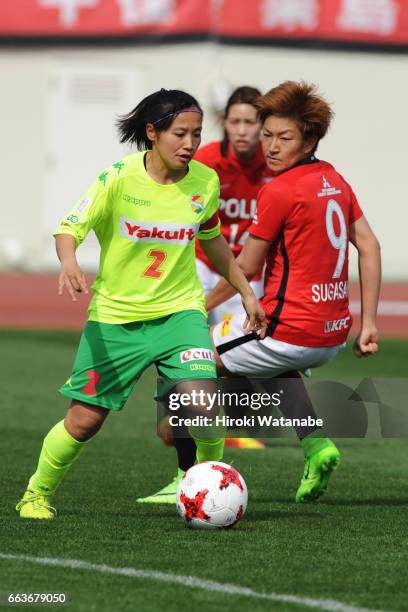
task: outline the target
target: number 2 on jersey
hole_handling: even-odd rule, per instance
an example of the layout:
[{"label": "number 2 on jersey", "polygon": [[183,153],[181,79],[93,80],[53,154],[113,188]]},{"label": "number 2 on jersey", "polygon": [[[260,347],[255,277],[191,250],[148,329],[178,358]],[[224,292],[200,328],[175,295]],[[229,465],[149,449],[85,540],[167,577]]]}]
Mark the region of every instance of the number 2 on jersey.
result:
[{"label": "number 2 on jersey", "polygon": [[163,275],[164,271],[159,269],[162,264],[165,260],[167,256],[166,252],[160,250],[152,249],[148,253],[148,257],[153,258],[153,262],[150,264],[143,274],[143,276],[150,278],[160,279]]},{"label": "number 2 on jersey", "polygon": [[[328,202],[326,212],[326,226],[328,238],[335,249],[339,251],[337,262],[333,273],[332,278],[337,278],[341,276],[342,270],[344,265],[348,241],[346,224],[343,212],[340,206],[336,200],[330,199]],[[337,215],[340,227],[340,234],[337,235],[334,228],[333,219],[333,214]]]}]

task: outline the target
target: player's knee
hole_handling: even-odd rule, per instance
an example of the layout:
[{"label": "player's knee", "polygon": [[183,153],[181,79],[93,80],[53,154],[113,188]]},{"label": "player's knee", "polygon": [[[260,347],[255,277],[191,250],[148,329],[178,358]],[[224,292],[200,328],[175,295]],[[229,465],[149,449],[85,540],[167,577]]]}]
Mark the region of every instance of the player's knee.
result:
[{"label": "player's knee", "polygon": [[65,427],[70,435],[77,440],[83,442],[88,440],[98,432],[109,412],[108,410],[87,404],[72,402],[65,419]]}]

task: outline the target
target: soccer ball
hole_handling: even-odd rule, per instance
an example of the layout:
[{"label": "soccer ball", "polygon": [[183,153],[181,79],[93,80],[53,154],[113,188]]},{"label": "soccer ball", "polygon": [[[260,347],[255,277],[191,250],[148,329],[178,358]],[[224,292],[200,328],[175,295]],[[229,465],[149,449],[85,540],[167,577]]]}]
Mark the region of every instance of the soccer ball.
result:
[{"label": "soccer ball", "polygon": [[245,512],[247,506],[248,494],[246,484],[239,472],[229,465],[221,462],[208,461],[193,466],[187,471],[178,486],[176,497],[177,501],[177,510],[189,527],[198,528],[224,528],[231,527],[240,521]]}]

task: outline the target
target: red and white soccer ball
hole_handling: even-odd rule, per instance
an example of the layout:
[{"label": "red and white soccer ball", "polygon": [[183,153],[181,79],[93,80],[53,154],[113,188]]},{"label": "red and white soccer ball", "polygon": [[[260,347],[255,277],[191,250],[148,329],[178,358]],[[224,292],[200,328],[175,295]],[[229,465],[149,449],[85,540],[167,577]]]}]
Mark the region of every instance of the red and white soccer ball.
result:
[{"label": "red and white soccer ball", "polygon": [[247,506],[248,494],[246,484],[239,472],[229,465],[221,462],[209,461],[195,465],[187,471],[177,487],[177,510],[188,526],[195,528],[224,528],[231,527],[240,521],[245,512]]}]

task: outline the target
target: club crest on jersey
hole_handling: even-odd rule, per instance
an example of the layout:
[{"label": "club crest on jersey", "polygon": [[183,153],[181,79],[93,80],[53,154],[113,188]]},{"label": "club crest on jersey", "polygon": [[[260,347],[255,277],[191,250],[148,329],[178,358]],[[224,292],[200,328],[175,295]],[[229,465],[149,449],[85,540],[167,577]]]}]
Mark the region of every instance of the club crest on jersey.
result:
[{"label": "club crest on jersey", "polygon": [[331,186],[331,185],[324,175],[322,177],[323,186],[322,184],[322,190],[318,193],[318,197],[326,197],[331,196],[337,194],[341,194],[342,192],[341,190],[336,188],[336,187]]},{"label": "club crest on jersey", "polygon": [[201,213],[203,211],[204,207],[204,201],[201,195],[200,194],[196,194],[191,197],[190,201],[193,212],[197,214]]},{"label": "club crest on jersey", "polygon": [[199,223],[195,224],[181,224],[166,222],[156,222],[139,221],[123,216],[120,219],[120,233],[127,239],[133,242],[168,243],[181,245],[185,245],[192,241],[199,230]]},{"label": "club crest on jersey", "polygon": [[205,348],[197,348],[195,349],[189,349],[184,351],[180,353],[180,359],[181,363],[184,363],[192,361],[203,360],[215,362],[215,357],[214,352],[210,350]]}]

